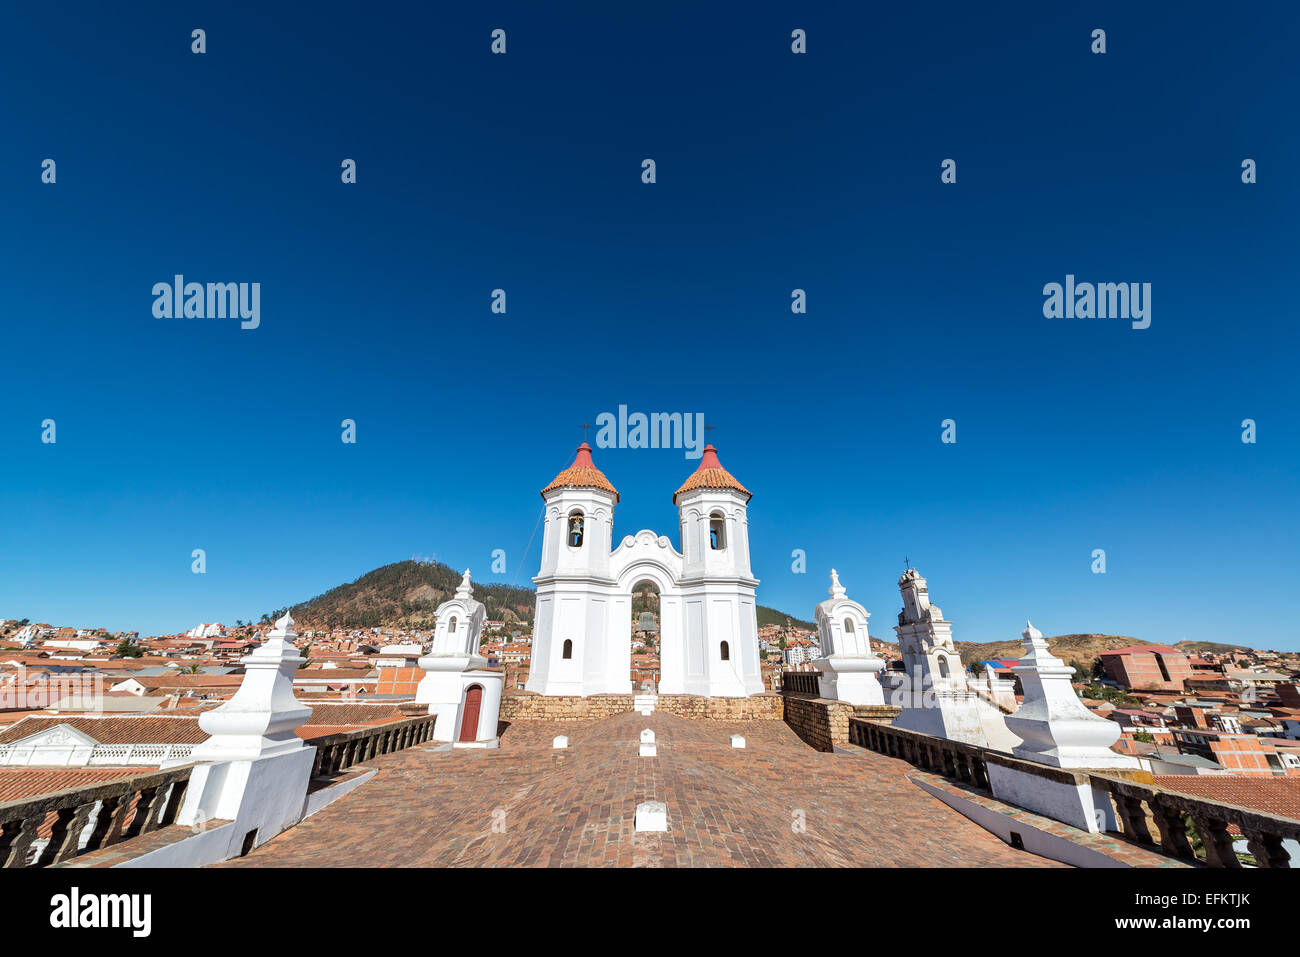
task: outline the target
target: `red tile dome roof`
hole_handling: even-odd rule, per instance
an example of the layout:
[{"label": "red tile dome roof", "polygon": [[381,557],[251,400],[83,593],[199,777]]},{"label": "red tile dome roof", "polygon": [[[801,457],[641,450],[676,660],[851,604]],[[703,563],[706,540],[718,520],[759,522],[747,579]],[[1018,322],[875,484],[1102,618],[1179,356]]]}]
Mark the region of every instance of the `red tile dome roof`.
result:
[{"label": "red tile dome roof", "polygon": [[591,457],[591,447],[584,441],[577,449],[577,454],[572,464],[566,469],[562,471],[545,487],[541,491],[543,498],[551,491],[564,488],[589,489],[597,489],[613,494],[617,504],[620,495],[604,474],[594,464]]},{"label": "red tile dome roof", "polygon": [[679,496],[686,492],[698,489],[728,489],[738,491],[744,494],[747,502],[753,495],[730,473],[722,466],[717,456],[717,449],[709,443],[705,448],[698,468],[681,486],[674,495],[673,500],[675,505]]}]

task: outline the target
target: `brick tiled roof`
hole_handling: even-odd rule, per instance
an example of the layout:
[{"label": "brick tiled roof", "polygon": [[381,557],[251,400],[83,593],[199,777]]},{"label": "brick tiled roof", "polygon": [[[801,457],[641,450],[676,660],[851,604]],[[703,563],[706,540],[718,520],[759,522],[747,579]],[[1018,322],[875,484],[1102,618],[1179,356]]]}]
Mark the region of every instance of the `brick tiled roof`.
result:
[{"label": "brick tiled roof", "polygon": [[1153,780],[1158,787],[1300,821],[1300,778],[1294,777],[1269,778],[1265,777],[1256,778],[1243,775],[1156,775]]},{"label": "brick tiled roof", "polygon": [[619,500],[618,492],[602,472],[594,466],[589,445],[584,441],[577,449],[576,457],[571,465],[556,476],[541,492],[543,499],[551,491],[564,488],[578,488],[597,489],[614,494],[616,505]]},{"label": "brick tiled roof", "polygon": [[312,705],[312,715],[308,723],[315,725],[363,726],[383,721],[403,719],[406,715],[397,707],[388,703],[380,704],[322,703]]},{"label": "brick tiled roof", "polygon": [[[109,716],[63,715],[54,716],[44,715],[27,717],[0,732],[0,744],[8,744],[60,725],[67,725],[103,744],[199,744],[210,736],[200,728],[198,714],[184,715]],[[312,714],[307,723],[298,732],[302,738],[316,737],[403,719],[407,716],[396,706],[386,704],[372,705],[345,703],[323,703],[311,705]]]},{"label": "brick tiled roof", "polygon": [[[363,790],[347,795],[245,857],[226,862],[222,867],[335,867],[352,865],[424,867],[581,866],[962,866],[1061,866],[1007,845],[975,823],[946,808],[907,779],[912,765],[870,751],[857,754],[822,753],[803,743],[783,720],[726,721],[691,720],[657,711],[648,717],[629,712],[605,719],[571,721],[515,720],[504,734],[502,748],[442,753],[417,746],[366,761],[380,772]],[[515,793],[547,796],[514,804],[508,830],[484,841],[476,816],[454,814],[430,828],[428,807],[491,807]],[[635,805],[642,800],[664,800],[673,831],[664,835],[634,832]],[[651,727],[662,742],[652,775],[635,759],[640,732]],[[786,808],[809,808],[815,837],[793,833]],[[560,763],[551,745],[555,734],[570,735],[574,747]],[[375,840],[376,834],[419,834],[414,840]],[[728,735],[744,734],[748,750],[732,749]]]},{"label": "brick tiled roof", "polygon": [[738,491],[744,494],[747,502],[753,494],[722,466],[717,456],[716,448],[710,444],[705,447],[700,463],[696,470],[682,485],[673,496],[674,505],[683,493],[697,489],[728,489]]},{"label": "brick tiled roof", "polygon": [[424,671],[418,667],[414,668],[393,667],[380,669],[378,683],[375,689],[375,694],[386,695],[393,695],[414,694],[418,685],[425,675]]},{"label": "brick tiled roof", "polygon": [[129,768],[64,769],[10,768],[0,768],[0,802],[14,801],[51,793],[61,790],[103,782],[146,772],[147,768]]},{"label": "brick tiled roof", "polygon": [[12,743],[60,725],[69,726],[103,744],[172,744],[199,743],[207,739],[208,734],[199,728],[197,716],[55,715],[26,718],[0,732],[0,744]]},{"label": "brick tiled roof", "polygon": [[305,680],[337,682],[361,679],[375,675],[375,671],[371,669],[324,668],[307,668],[295,672],[294,681],[300,681]]},{"label": "brick tiled roof", "polygon": [[177,675],[135,676],[122,679],[135,681],[147,690],[174,689],[230,688],[239,686],[244,676],[239,674],[219,675],[193,674],[175,674]]}]

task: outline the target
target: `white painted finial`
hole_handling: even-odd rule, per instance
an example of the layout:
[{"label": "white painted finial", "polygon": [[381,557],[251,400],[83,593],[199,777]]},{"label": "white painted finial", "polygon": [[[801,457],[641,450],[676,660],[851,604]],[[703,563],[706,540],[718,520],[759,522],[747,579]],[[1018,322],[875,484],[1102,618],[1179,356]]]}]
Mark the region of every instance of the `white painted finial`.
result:
[{"label": "white painted finial", "polygon": [[831,579],[832,583],[829,594],[836,598],[842,597],[846,594],[846,590],[840,583],[836,569],[831,568]]},{"label": "white painted finial", "polygon": [[279,638],[291,636],[297,633],[293,632],[294,621],[287,611],[286,614],[276,621],[273,629],[269,636]]},{"label": "white painted finial", "polygon": [[1022,637],[1028,641],[1036,641],[1042,639],[1042,633],[1037,629],[1027,620],[1025,629],[1022,633]]},{"label": "white painted finial", "polygon": [[473,594],[473,590],[470,579],[471,575],[470,570],[467,568],[464,572],[460,583],[456,590],[456,597],[464,599],[470,598]]}]

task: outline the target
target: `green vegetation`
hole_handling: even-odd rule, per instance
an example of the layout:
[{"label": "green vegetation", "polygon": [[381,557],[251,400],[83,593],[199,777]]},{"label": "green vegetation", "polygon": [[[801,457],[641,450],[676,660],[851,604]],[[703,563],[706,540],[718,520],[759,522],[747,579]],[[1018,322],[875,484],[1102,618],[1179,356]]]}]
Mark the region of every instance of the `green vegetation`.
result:
[{"label": "green vegetation", "polygon": [[1083,691],[1084,697],[1109,702],[1118,706],[1125,705],[1140,705],[1140,701],[1121,690],[1098,684],[1090,684]]},{"label": "green vegetation", "polygon": [[1205,641],[1192,641],[1184,640],[1176,643],[1173,647],[1186,654],[1202,652],[1229,653],[1235,650],[1250,651],[1255,650],[1243,644],[1228,644]]},{"label": "green vegetation", "polygon": [[794,618],[779,610],[765,606],[759,605],[757,609],[757,623],[759,628],[769,625],[777,625],[783,628],[787,625],[787,618],[795,626],[810,631],[816,631],[816,624]]},{"label": "green vegetation", "polygon": [[[461,579],[461,573],[444,564],[409,560],[380,567],[347,584],[336,587],[308,601],[263,615],[261,621],[268,624],[289,612],[299,628],[360,629],[378,627],[418,629],[432,628],[435,622],[434,613],[438,605],[452,596]],[[474,582],[474,597],[485,605],[488,619],[519,623],[532,621],[536,592],[531,588]],[[639,582],[633,597],[633,611],[649,610],[658,613],[658,593]],[[783,611],[759,605],[756,610],[759,627],[770,624],[785,627],[788,616]],[[814,623],[790,618],[795,626],[815,632]]]},{"label": "green vegetation", "polygon": [[[376,627],[433,628],[437,606],[452,596],[461,580],[461,574],[441,563],[425,563],[408,560],[377,568],[349,584],[339,586],[306,602],[287,609],[299,626],[356,629]],[[534,602],[534,590],[503,585],[474,583],[474,596],[486,606],[489,620],[531,618]],[[270,615],[263,615],[263,622],[276,620]],[[270,613],[277,617],[285,613]]]},{"label": "green vegetation", "polygon": [[116,656],[123,657],[138,658],[143,655],[143,650],[132,644],[129,638],[124,637],[118,645],[115,652]]}]

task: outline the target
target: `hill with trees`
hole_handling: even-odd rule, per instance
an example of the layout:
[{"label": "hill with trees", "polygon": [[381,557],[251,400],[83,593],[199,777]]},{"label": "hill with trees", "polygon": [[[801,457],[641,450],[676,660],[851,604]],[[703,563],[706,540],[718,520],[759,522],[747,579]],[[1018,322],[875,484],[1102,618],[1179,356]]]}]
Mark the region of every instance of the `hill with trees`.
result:
[{"label": "hill with trees", "polygon": [[[374,569],[351,583],[342,585],[288,609],[296,623],[305,628],[339,628],[344,629],[382,627],[409,629],[431,629],[434,625],[436,608],[453,595],[463,575],[443,563],[406,560]],[[485,605],[488,619],[514,621],[531,619],[534,606],[534,589],[474,582],[474,597]]]},{"label": "hill with trees", "polygon": [[[374,569],[350,583],[341,585],[305,602],[265,614],[262,621],[272,621],[289,611],[298,627],[312,629],[358,629],[380,627],[407,629],[431,629],[435,624],[435,608],[453,595],[461,579],[461,573],[442,563],[407,560]],[[474,582],[474,597],[486,606],[488,619],[530,622],[534,614],[535,589],[501,584]],[[633,598],[634,612],[647,610],[658,613],[658,594],[652,590],[637,590]],[[787,615],[779,610],[759,605],[757,609],[758,624],[786,625]],[[815,630],[815,625],[790,617],[795,625]]]}]

